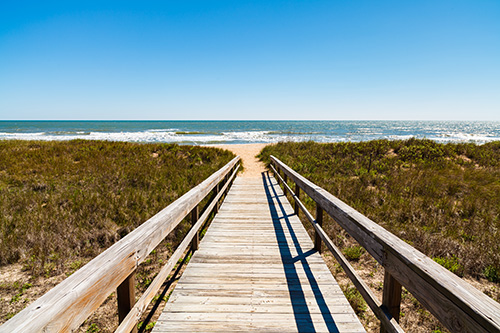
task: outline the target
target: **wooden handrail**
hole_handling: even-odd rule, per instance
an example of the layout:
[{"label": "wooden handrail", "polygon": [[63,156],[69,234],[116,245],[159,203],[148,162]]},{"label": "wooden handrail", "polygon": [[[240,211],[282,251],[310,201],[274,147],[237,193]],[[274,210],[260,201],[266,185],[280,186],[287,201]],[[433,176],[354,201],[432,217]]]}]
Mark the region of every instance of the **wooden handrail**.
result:
[{"label": "wooden handrail", "polygon": [[195,187],[141,225],[80,269],[16,315],[0,327],[0,332],[49,332],[74,331],[105,301],[107,297],[133,273],[138,266],[161,241],[235,168],[240,160],[239,155],[204,181]]},{"label": "wooden handrail", "polygon": [[[388,274],[404,287],[438,319],[441,323],[453,332],[500,332],[500,304],[496,302],[431,259],[340,200],[322,188],[316,185],[299,174],[275,157],[271,155],[271,161],[280,170],[343,228],[383,266]],[[328,243],[328,238],[321,227],[313,223],[314,229],[318,232],[329,248]]]}]

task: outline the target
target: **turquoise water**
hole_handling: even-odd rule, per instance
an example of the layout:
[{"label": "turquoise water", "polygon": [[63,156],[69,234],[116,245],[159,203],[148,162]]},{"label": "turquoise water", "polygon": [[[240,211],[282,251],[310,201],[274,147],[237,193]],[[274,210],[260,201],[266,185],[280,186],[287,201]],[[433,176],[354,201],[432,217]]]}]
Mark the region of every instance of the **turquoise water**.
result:
[{"label": "turquoise water", "polygon": [[482,143],[500,140],[500,122],[446,121],[0,121],[0,139],[55,140],[85,139],[139,142],[169,142],[183,144],[215,144],[268,143],[283,141],[309,141],[326,142],[363,141],[377,139],[391,139],[426,138],[441,142],[467,142]]}]

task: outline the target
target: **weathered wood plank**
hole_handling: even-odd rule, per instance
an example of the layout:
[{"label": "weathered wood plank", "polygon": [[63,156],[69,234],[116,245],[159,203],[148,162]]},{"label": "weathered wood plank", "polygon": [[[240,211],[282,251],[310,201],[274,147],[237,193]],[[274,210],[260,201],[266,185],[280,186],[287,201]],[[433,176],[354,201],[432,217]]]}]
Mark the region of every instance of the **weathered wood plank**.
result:
[{"label": "weathered wood plank", "polygon": [[[290,299],[284,298],[260,297],[255,296],[251,297],[229,296],[225,297],[221,296],[196,296],[176,295],[171,297],[172,301],[168,304],[187,304],[201,306],[205,304],[220,305],[251,305],[258,306],[262,305],[269,306],[275,305],[282,306],[291,306]],[[343,305],[346,301],[345,297],[340,294],[337,296],[332,296],[327,298],[328,306],[331,311],[336,311],[333,309],[342,309],[342,311],[350,311]],[[304,301],[304,303],[300,306],[308,306],[313,307],[318,305],[314,298],[310,297]]]},{"label": "weathered wood plank", "polygon": [[229,284],[226,289],[225,286],[221,284],[210,284],[206,285],[182,284],[183,285],[176,288],[173,295],[193,296],[221,296],[226,297],[251,296],[252,298],[259,297],[288,297],[289,300],[293,294],[303,296],[302,302],[311,297],[315,300],[315,296],[320,295],[324,298],[329,297],[339,297],[343,295],[341,290],[335,286],[328,288],[324,285],[320,285],[313,288],[309,287],[302,287],[299,285],[290,285],[290,289],[285,285],[278,285],[274,284],[260,285],[256,284],[246,285],[246,290],[244,284]]},{"label": "weathered wood plank", "polygon": [[[156,326],[160,332],[245,332],[253,331],[266,332],[273,332],[286,333],[297,332],[296,323],[294,322],[278,322],[272,326],[268,325],[264,327],[260,322],[241,322],[209,321],[211,322],[204,321],[198,322],[196,321],[182,322],[175,321],[163,322],[157,322]],[[307,333],[339,332],[354,333],[365,332],[359,330],[356,325],[349,323],[339,323],[337,325],[338,329],[332,329],[328,327],[316,325],[308,329],[301,327],[300,332]]]},{"label": "weathered wood plank", "polygon": [[188,331],[182,327],[187,327],[194,331],[210,331],[208,332],[232,331],[231,327],[235,325],[240,329],[244,326],[247,331],[282,332],[363,332],[365,331],[359,328],[356,322],[352,322],[357,319],[351,317],[354,315],[338,315],[342,320],[335,321],[331,320],[324,321],[321,314],[295,314],[291,316],[287,316],[283,314],[250,313],[245,315],[240,313],[234,314],[213,314],[206,319],[205,313],[197,314],[191,313],[185,317],[178,314],[173,314],[165,320],[159,320],[157,323],[158,330],[164,332],[177,332]]},{"label": "weathered wood plank", "polygon": [[[323,312],[323,308],[314,303],[302,304],[294,307],[289,301],[287,304],[247,304],[243,303],[235,304],[222,304],[194,303],[194,299],[190,299],[191,302],[186,301],[182,302],[176,302],[168,303],[163,310],[174,313],[180,312],[181,313],[267,313],[282,314],[298,313],[305,314],[309,313],[314,314],[320,314]],[[329,305],[328,308],[331,314],[349,314],[352,312],[343,304],[338,305]],[[241,301],[245,299],[240,298],[237,300]]]},{"label": "weathered wood plank", "polygon": [[337,323],[356,323],[358,320],[354,313],[335,313],[335,319],[331,318],[325,321],[321,314],[313,313],[301,313],[297,314],[292,312],[282,313],[278,316],[273,313],[255,313],[248,311],[236,313],[232,312],[227,313],[223,312],[173,312],[167,311],[162,313],[162,317],[158,320],[167,322],[170,321],[215,321],[219,320],[240,322],[245,320],[245,318],[251,318],[252,322],[264,322],[266,325],[271,326],[297,320],[308,320],[319,323],[325,322],[334,324]]},{"label": "weathered wood plank", "polygon": [[[261,276],[255,277],[251,276],[247,277],[237,276],[220,276],[204,277],[190,276],[183,279],[183,283],[188,284],[194,284],[198,285],[207,284],[208,287],[215,283],[234,284],[254,284],[265,285],[269,284],[278,285],[301,285],[304,283],[308,283],[310,276],[296,277],[288,277],[284,274],[281,276]],[[329,276],[323,276],[314,274],[314,278],[317,285],[329,285],[333,282]]]}]

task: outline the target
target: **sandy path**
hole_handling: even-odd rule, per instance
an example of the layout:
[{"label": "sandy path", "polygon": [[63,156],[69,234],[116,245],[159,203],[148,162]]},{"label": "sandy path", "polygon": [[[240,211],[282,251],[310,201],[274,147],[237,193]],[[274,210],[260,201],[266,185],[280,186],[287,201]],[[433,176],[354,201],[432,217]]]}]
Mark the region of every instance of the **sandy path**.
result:
[{"label": "sandy path", "polygon": [[265,171],[265,167],[263,163],[258,160],[255,156],[260,153],[260,151],[268,144],[223,144],[219,145],[211,145],[212,147],[216,147],[228,150],[241,157],[244,167],[244,171],[238,176],[245,177],[260,177],[261,173]]}]

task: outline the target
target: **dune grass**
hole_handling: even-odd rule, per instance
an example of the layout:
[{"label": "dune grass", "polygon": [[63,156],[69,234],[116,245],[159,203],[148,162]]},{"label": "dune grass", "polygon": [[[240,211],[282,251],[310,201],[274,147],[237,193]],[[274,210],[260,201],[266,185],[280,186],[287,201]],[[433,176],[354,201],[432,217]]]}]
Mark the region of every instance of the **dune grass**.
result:
[{"label": "dune grass", "polygon": [[[468,144],[441,144],[428,140],[411,139],[404,141],[392,141],[382,140],[354,143],[321,144],[312,142],[300,143],[283,143],[267,146],[259,157],[268,164],[270,154],[274,155],[304,176],[327,190],[371,219],[407,242],[459,276],[483,277],[500,284],[500,141],[482,145]],[[338,226],[331,220],[325,228],[331,236],[339,233]],[[313,206],[312,200],[305,200],[312,210]]]},{"label": "dune grass", "polygon": [[0,266],[19,262],[35,276],[52,274],[71,258],[90,258],[96,255],[216,171],[234,157],[232,153],[220,149],[170,144],[138,144],[132,143],[77,140],[64,142],[0,141],[0,235]]}]

